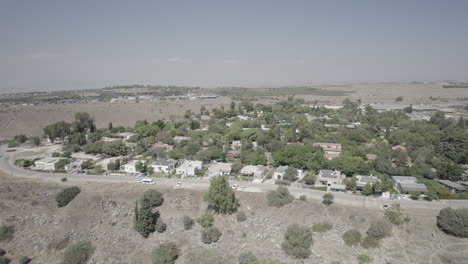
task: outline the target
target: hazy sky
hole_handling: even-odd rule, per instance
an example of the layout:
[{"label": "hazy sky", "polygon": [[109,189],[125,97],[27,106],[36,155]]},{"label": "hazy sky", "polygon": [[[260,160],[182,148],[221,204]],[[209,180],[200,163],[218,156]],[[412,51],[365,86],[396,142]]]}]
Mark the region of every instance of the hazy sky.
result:
[{"label": "hazy sky", "polygon": [[275,0],[265,1],[245,0],[182,1],[172,0],[165,1],[43,0],[0,0],[0,91],[50,90],[90,88],[124,84],[161,84],[199,86],[261,86],[333,82],[437,80],[468,80],[468,1],[459,0],[439,1],[425,0],[313,1]]}]

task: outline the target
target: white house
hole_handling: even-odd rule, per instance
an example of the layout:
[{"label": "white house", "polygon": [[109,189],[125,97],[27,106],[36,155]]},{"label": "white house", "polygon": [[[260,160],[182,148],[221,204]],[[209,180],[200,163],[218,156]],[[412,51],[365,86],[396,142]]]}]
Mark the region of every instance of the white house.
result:
[{"label": "white house", "polygon": [[137,163],[140,162],[144,164],[147,162],[144,160],[133,160],[127,163],[122,166],[124,171],[127,173],[139,173],[139,171],[137,171],[136,166]]},{"label": "white house", "polygon": [[57,158],[53,158],[49,157],[47,158],[45,158],[35,161],[35,168],[38,170],[52,171],[56,169],[56,163],[61,159]]},{"label": "white house", "polygon": [[285,174],[285,173],[288,168],[288,166],[280,166],[276,168],[273,174],[273,179],[278,180],[282,180]]},{"label": "white house", "polygon": [[177,162],[176,160],[166,159],[159,159],[157,160],[151,164],[151,166],[154,170],[154,172],[170,173],[174,171],[177,164]]},{"label": "white house", "polygon": [[263,178],[268,172],[268,168],[264,166],[258,165],[246,165],[241,169],[240,174],[243,176],[248,176],[256,178]]},{"label": "white house", "polygon": [[209,165],[208,172],[209,177],[211,177],[221,175],[230,175],[231,173],[232,163],[215,162]]},{"label": "white house", "polygon": [[194,176],[198,170],[200,170],[202,167],[202,161],[197,161],[185,160],[180,166],[176,168],[176,174],[178,174],[184,176]]},{"label": "white house", "polygon": [[358,189],[362,189],[364,186],[368,184],[372,185],[378,182],[380,182],[380,178],[379,180],[376,176],[366,176],[358,175],[357,177],[356,175],[357,182],[356,180],[356,185]]}]

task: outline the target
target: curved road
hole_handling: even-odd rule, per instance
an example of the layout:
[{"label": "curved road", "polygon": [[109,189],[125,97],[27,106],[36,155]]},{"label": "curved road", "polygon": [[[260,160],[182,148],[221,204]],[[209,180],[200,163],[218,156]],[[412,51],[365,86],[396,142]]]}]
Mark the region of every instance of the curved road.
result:
[{"label": "curved road", "polygon": [[[18,148],[16,152],[6,152],[6,145],[0,145],[0,169],[6,173],[19,177],[39,179],[55,180],[59,181],[60,178],[65,177],[70,181],[99,182],[105,182],[128,183],[135,184],[136,177],[111,175],[94,175],[68,174],[39,172],[27,170],[14,166],[13,162],[16,156],[21,153],[37,151],[48,147],[31,149],[23,148]],[[395,200],[381,198],[367,197],[350,193],[345,193],[333,192],[335,203],[368,208],[383,208],[384,204],[398,203],[405,208],[417,208],[438,210],[445,207],[462,208],[468,208],[468,200],[445,200],[428,202],[426,201],[415,201],[407,199]],[[178,181],[182,182],[182,188],[201,190],[207,190],[209,186],[209,180],[203,179],[179,179],[153,178],[156,184],[170,187],[174,187]],[[241,186],[245,186],[245,190],[237,190],[247,192],[266,192],[276,189],[278,185],[240,181],[235,183]],[[290,186],[289,191],[296,197],[306,195],[308,199],[321,200],[325,192],[298,187]]]}]

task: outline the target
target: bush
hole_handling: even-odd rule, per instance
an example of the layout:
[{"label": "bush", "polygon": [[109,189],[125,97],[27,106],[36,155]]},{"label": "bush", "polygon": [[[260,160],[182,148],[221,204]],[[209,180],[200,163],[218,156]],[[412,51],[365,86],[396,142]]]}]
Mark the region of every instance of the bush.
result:
[{"label": "bush", "polygon": [[57,194],[55,198],[58,207],[63,207],[67,205],[69,203],[80,193],[80,189],[78,187],[74,186],[73,187],[69,187],[64,189]]},{"label": "bush", "polygon": [[28,264],[32,261],[31,260],[29,257],[25,256],[21,257],[19,260],[19,264]]},{"label": "bush", "polygon": [[404,97],[403,99],[403,96],[399,96],[395,98],[396,103],[397,102],[399,102],[403,101]]},{"label": "bush", "polygon": [[301,195],[299,199],[302,201],[306,201],[307,200],[307,196],[305,195]]},{"label": "bush", "polygon": [[9,143],[8,141],[8,148],[14,148],[18,146],[18,143],[14,141],[10,141]]},{"label": "bush", "polygon": [[159,216],[158,218],[155,225],[155,229],[158,233],[162,233],[166,231],[167,227],[167,226],[162,220]]},{"label": "bush", "polygon": [[327,193],[323,195],[323,203],[326,205],[331,205],[334,201],[334,197],[331,193]]},{"label": "bush", "polygon": [[342,238],[346,245],[351,246],[357,246],[361,241],[362,237],[361,233],[357,230],[353,229],[354,230],[349,230],[345,232],[342,236]]},{"label": "bush", "polygon": [[240,211],[236,214],[236,218],[237,222],[242,222],[247,220],[247,217],[245,213],[243,212],[245,211]]},{"label": "bush", "polygon": [[156,190],[149,190],[145,191],[142,197],[142,201],[145,200],[149,203],[148,204],[151,208],[155,208],[162,205],[164,201],[163,194],[160,192]]},{"label": "bush", "polygon": [[2,249],[0,249],[0,256],[4,256],[6,253],[6,251]]},{"label": "bush", "polygon": [[380,219],[382,220],[372,221],[371,225],[367,231],[367,235],[372,238],[376,240],[379,240],[391,235],[391,231],[392,227],[390,223],[384,219]]},{"label": "bush", "polygon": [[192,228],[194,224],[194,220],[191,218],[187,216],[184,216],[183,219],[184,226],[184,230],[188,230],[192,229]]},{"label": "bush", "polygon": [[363,255],[358,255],[357,258],[360,264],[369,263],[372,261],[371,257],[370,257],[367,255],[361,254]]},{"label": "bush", "polygon": [[218,213],[229,214],[236,212],[239,206],[239,202],[236,198],[233,190],[229,184],[226,176],[214,176],[210,181],[210,186],[208,192],[204,196],[204,200],[208,202],[208,208],[213,210]]},{"label": "bush", "polygon": [[439,214],[437,217],[437,225],[440,229],[446,233],[457,237],[468,238],[468,209],[459,209],[445,208],[440,210]]},{"label": "bush", "polygon": [[258,264],[256,256],[253,253],[249,252],[244,252],[239,255],[239,264]]},{"label": "bush", "polygon": [[0,264],[8,264],[12,261],[10,259],[4,256],[0,256]]},{"label": "bush", "polygon": [[152,260],[153,264],[174,264],[179,255],[179,250],[176,244],[171,242],[167,242],[162,244],[158,247],[153,250],[152,255]]},{"label": "bush", "polygon": [[321,233],[326,232],[332,230],[333,227],[331,223],[327,222],[322,222],[324,223],[318,223],[313,225],[312,227],[312,231],[315,232]]},{"label": "bush", "polygon": [[385,217],[393,224],[399,226],[403,224],[404,223],[409,221],[409,217],[405,215],[404,214],[399,204],[392,204],[385,212]]},{"label": "bush", "polygon": [[9,241],[13,238],[15,230],[14,226],[11,226],[4,225],[0,226],[0,241]]},{"label": "bush", "polygon": [[379,241],[371,237],[367,236],[363,239],[362,240],[361,245],[362,247],[367,249],[371,248],[375,248],[379,247]]},{"label": "bush", "polygon": [[274,191],[270,191],[267,196],[268,204],[270,206],[278,207],[279,208],[290,203],[294,200],[294,198],[290,193],[287,188],[283,187],[284,186],[280,186]]},{"label": "bush", "polygon": [[64,259],[62,263],[65,264],[83,264],[87,263],[87,262],[93,253],[94,253],[95,249],[90,241],[81,241],[66,248],[66,249],[64,253]]},{"label": "bush", "polygon": [[213,214],[212,214],[209,212],[205,212],[205,214],[204,214],[197,219],[197,223],[203,227],[206,228],[212,227],[213,225],[214,219]]},{"label": "bush", "polygon": [[305,177],[304,178],[304,183],[308,185],[312,185],[315,184],[315,180],[316,180],[314,175],[309,174]]},{"label": "bush", "polygon": [[287,254],[296,258],[306,258],[310,256],[311,252],[310,247],[313,241],[312,237],[312,233],[309,228],[295,224],[293,224],[288,226],[285,235],[285,239],[282,244],[282,248]]},{"label": "bush", "polygon": [[207,227],[209,228],[205,228],[202,232],[202,242],[206,244],[216,243],[218,241],[222,234],[220,230],[218,228],[214,227]]}]

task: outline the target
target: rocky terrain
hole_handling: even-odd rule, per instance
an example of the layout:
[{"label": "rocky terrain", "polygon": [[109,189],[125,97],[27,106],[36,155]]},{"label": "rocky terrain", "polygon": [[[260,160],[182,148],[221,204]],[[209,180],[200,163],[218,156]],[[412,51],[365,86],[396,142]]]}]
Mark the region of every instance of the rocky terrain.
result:
[{"label": "rocky terrain", "polygon": [[[0,241],[0,248],[5,249],[9,258],[15,263],[22,256],[30,256],[34,263],[61,263],[63,256],[63,252],[67,245],[82,240],[91,241],[96,249],[89,263],[151,263],[151,251],[160,243],[167,241],[175,242],[179,246],[181,253],[177,263],[236,263],[239,253],[251,250],[259,259],[270,259],[286,263],[358,263],[356,257],[362,253],[372,257],[374,263],[467,263],[468,255],[468,240],[451,237],[439,231],[435,224],[437,211],[420,209],[409,212],[410,222],[401,227],[394,227],[392,236],[384,239],[379,249],[346,246],[340,236],[349,229],[357,229],[364,235],[372,220],[382,218],[383,210],[347,207],[336,204],[326,207],[318,201],[305,201],[297,200],[282,208],[267,207],[266,194],[250,193],[238,193],[242,210],[246,212],[247,221],[237,223],[235,215],[226,216],[215,215],[215,224],[223,233],[218,243],[208,245],[201,243],[201,228],[197,223],[192,230],[184,231],[182,219],[185,214],[195,219],[205,211],[206,205],[202,198],[203,192],[191,190],[151,187],[129,184],[65,183],[38,181],[15,178],[1,173],[0,180],[0,225],[14,225],[16,230],[13,238],[10,242]],[[164,195],[164,204],[158,208],[163,220],[167,225],[167,230],[163,233],[153,233],[146,239],[133,230],[133,215],[135,202],[147,188],[159,189]],[[294,223],[309,226],[323,222],[330,222],[333,226],[333,230],[322,233],[314,233],[311,257],[305,260],[299,260],[288,257],[281,249],[284,233],[289,224]],[[76,185],[82,189],[81,193],[69,204],[63,208],[58,208],[54,199],[56,193],[66,186]]]}]

